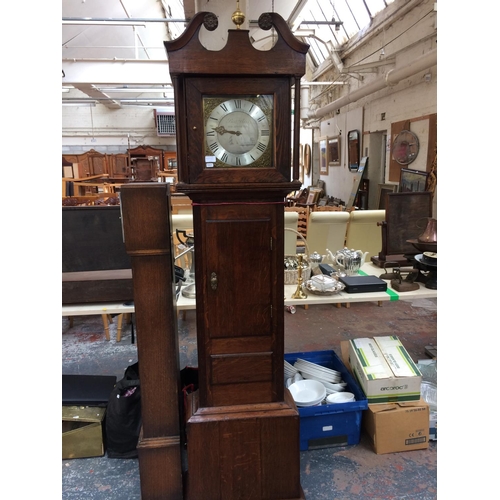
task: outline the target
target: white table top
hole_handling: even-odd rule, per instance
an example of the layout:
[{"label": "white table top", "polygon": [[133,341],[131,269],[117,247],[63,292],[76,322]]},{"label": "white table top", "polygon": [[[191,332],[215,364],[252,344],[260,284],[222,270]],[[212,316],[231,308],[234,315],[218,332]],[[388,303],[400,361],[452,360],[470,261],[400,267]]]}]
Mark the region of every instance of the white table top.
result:
[{"label": "white table top", "polygon": [[[422,283],[418,283],[419,289],[414,291],[406,292],[397,292],[388,285],[388,292],[348,293],[343,291],[336,294],[326,296],[309,294],[306,299],[292,299],[291,297],[298,287],[295,285],[285,285],[284,289],[285,299],[285,305],[304,305],[367,302],[375,302],[401,300],[409,300],[435,298],[437,297],[437,290],[428,289]],[[133,313],[134,311],[134,305],[126,305],[122,303],[118,303],[100,304],[62,305],[62,316]],[[188,310],[192,310],[196,308],[196,300],[185,297],[180,293],[176,305],[178,311]],[[384,273],[384,269],[377,266],[370,262],[363,265],[361,270],[364,274],[378,276]]]}]

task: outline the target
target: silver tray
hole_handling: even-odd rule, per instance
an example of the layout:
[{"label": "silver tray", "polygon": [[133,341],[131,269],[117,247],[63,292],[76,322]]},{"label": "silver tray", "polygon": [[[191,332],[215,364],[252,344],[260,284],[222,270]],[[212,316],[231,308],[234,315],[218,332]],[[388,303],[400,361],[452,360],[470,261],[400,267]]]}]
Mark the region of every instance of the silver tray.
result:
[{"label": "silver tray", "polygon": [[318,295],[326,296],[333,295],[339,292],[345,288],[345,285],[339,281],[335,284],[335,288],[325,291],[321,290],[314,286],[310,279],[303,284],[303,289],[307,292]]}]

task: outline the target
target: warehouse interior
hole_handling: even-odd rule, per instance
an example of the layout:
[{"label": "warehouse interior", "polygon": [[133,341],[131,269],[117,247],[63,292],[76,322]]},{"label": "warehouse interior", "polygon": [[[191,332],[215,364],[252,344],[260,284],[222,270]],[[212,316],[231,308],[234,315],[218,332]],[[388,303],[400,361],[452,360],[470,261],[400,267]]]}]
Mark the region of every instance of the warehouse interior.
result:
[{"label": "warehouse interior", "polygon": [[[483,427],[476,412],[464,411],[462,404],[472,394],[474,402],[492,397],[473,376],[458,384],[452,374],[460,370],[471,333],[481,327],[495,330],[493,283],[478,295],[463,262],[466,253],[469,265],[471,248],[457,251],[456,236],[473,227],[475,252],[491,251],[494,243],[488,214],[495,213],[494,196],[484,196],[484,181],[493,177],[494,160],[481,167],[481,175],[457,143],[477,144],[477,132],[464,132],[458,124],[472,123],[483,131],[495,129],[492,101],[494,78],[481,80],[482,90],[456,107],[457,98],[448,90],[456,87],[457,69],[483,58],[471,44],[471,28],[485,27],[481,34],[484,45],[494,46],[494,7],[485,13],[462,2],[459,8],[424,0],[364,1],[295,1],[263,0],[238,2],[263,49],[269,40],[251,23],[263,12],[278,12],[312,48],[303,83],[308,83],[307,108],[301,121],[300,143],[311,145],[311,169],[301,171],[302,186],[312,187],[322,180],[328,197],[348,201],[354,175],[347,170],[347,131],[362,130],[361,156],[368,156],[366,209],[377,209],[380,202],[379,185],[399,185],[399,171],[390,168],[391,123],[410,121],[410,127],[422,140],[414,168],[423,171],[433,168],[428,116],[439,113],[436,130],[445,164],[440,170],[441,190],[433,196],[432,218],[440,218],[440,253],[447,256],[440,269],[439,315],[436,298],[410,302],[352,304],[349,308],[317,305],[285,314],[285,352],[333,349],[340,354],[339,341],[357,335],[352,316],[361,331],[373,335],[397,332],[415,360],[426,358],[424,346],[440,341],[441,367],[440,429],[441,455],[437,459],[437,440],[426,450],[376,456],[363,435],[359,445],[301,452],[301,482],[307,498],[435,498],[440,494],[473,496],[494,477],[494,465],[479,448],[486,442],[496,444],[492,433],[478,439],[470,430]],[[44,94],[43,115],[56,125],[30,139],[30,150],[47,151],[52,163],[62,157],[83,155],[93,150],[105,155],[127,155],[129,150],[146,144],[169,154],[176,152],[175,136],[159,135],[156,114],[172,114],[173,96],[164,41],[178,38],[196,11],[216,11],[223,29],[232,29],[230,15],[236,8],[236,1],[150,1],[146,2],[63,0],[61,9],[51,12],[47,30],[34,20],[24,51],[25,60],[33,60],[34,41],[50,39],[52,61],[46,63],[52,76],[36,83]],[[23,386],[32,386],[35,373],[48,370],[56,390],[49,394],[43,381],[35,406],[52,410],[43,416],[43,446],[51,458],[32,465],[35,480],[14,486],[21,496],[34,497],[43,488],[66,499],[93,498],[101,499],[141,498],[138,459],[111,461],[105,457],[64,460],[59,473],[60,340],[50,333],[59,326],[59,299],[47,296],[46,283],[59,290],[53,275],[61,263],[60,246],[44,243],[36,271],[39,278],[28,288],[35,310],[29,314],[45,320],[37,332]],[[106,343],[99,316],[77,316],[74,323],[62,316],[62,373],[123,375],[123,370],[137,358],[133,324],[124,324],[121,342],[116,342],[116,316],[108,329],[112,340]],[[52,239],[60,240],[59,172],[52,168],[42,180],[44,205],[49,197],[47,216],[57,224],[42,229]],[[178,316],[182,363],[196,363],[196,326],[194,310]],[[333,136],[341,139],[340,167],[322,171],[319,142]],[[451,215],[459,196],[473,202],[483,214],[478,222],[477,209],[458,219]],[[18,267],[34,262],[33,238],[23,234]],[[432,59],[437,48],[437,20],[442,34],[435,62],[424,70],[410,71],[408,67],[421,56]],[[16,297],[26,293],[26,285],[13,265],[7,273]],[[364,46],[365,17],[357,18],[353,6],[379,23]],[[59,82],[52,80],[61,69],[56,43],[62,47],[62,112],[59,116]],[[26,121],[10,102],[12,125],[25,131]],[[393,68],[404,76],[382,87],[381,82]],[[11,436],[7,436],[21,461],[28,455]],[[26,309],[13,299],[9,304],[20,318],[26,316]],[[477,450],[476,458],[456,459],[465,447]],[[19,420],[24,429],[34,424],[30,409]],[[6,224],[13,234],[19,234],[18,218]],[[33,79],[31,70],[24,78],[27,96]],[[41,200],[38,180],[29,198]],[[46,8],[35,6],[39,19],[47,19]],[[404,326],[405,320],[418,326],[415,335]],[[17,139],[19,149],[27,149],[26,137]],[[8,56],[13,68],[18,66],[19,57]],[[179,19],[168,23],[156,21],[161,17]],[[17,338],[11,349],[19,349]],[[381,474],[376,481],[370,472]],[[455,166],[452,173],[447,160]]]}]

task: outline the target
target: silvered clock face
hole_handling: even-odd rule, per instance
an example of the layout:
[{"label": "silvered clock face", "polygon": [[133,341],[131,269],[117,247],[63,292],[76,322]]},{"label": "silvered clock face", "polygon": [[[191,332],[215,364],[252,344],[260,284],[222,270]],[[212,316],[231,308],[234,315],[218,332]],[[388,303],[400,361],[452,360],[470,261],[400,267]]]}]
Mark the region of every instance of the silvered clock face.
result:
[{"label": "silvered clock face", "polygon": [[262,96],[204,97],[205,134],[206,154],[215,156],[214,167],[223,166],[241,167],[250,166],[269,166],[271,147],[272,106],[273,102],[272,96]]}]

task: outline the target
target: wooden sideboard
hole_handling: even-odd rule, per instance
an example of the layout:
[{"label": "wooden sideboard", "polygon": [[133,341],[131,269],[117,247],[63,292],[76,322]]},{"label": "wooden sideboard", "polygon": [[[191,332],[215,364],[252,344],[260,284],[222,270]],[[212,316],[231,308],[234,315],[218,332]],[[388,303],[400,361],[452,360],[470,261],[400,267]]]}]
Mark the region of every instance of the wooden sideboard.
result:
[{"label": "wooden sideboard", "polygon": [[62,155],[62,159],[63,165],[73,165],[73,175],[75,179],[82,179],[107,174],[110,182],[125,182],[131,180],[133,176],[133,172],[132,165],[143,160],[154,162],[155,178],[156,176],[156,171],[163,172],[171,169],[172,165],[176,165],[177,159],[177,153],[174,151],[169,151],[145,145],[141,145],[134,148],[128,149],[126,153],[110,154],[101,153],[93,149],[81,154],[66,154]]}]

